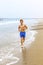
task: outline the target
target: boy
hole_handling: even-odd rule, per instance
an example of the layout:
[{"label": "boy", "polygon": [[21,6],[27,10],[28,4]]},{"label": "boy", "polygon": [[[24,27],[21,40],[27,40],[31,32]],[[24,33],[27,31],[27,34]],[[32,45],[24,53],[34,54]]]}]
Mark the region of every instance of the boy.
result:
[{"label": "boy", "polygon": [[20,33],[21,43],[21,47],[23,47],[23,44],[25,41],[26,32],[25,32],[27,28],[27,26],[22,22],[24,22],[23,19],[20,19],[20,24],[18,28],[18,29]]}]

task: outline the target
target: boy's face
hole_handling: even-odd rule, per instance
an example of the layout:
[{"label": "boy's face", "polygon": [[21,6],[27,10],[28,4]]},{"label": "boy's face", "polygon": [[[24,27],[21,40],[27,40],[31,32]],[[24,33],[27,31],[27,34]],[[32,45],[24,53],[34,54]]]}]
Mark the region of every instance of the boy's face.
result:
[{"label": "boy's face", "polygon": [[23,21],[20,21],[21,26],[23,23]]}]

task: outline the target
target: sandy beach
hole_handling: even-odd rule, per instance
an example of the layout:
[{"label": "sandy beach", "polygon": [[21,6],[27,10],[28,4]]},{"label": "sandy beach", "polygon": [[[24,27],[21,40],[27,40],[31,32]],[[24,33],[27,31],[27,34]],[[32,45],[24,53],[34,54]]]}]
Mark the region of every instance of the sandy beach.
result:
[{"label": "sandy beach", "polygon": [[[9,42],[5,42],[8,43],[7,46],[4,46],[4,47],[2,46],[2,47],[0,47],[0,65],[43,65],[43,26],[42,23],[41,24],[42,26],[40,26],[40,23],[37,26],[33,26],[33,28],[30,30],[30,33],[28,32],[27,35],[28,35],[28,33],[29,33],[29,35],[32,35],[30,37],[28,36],[27,38],[28,38],[28,40],[25,42],[25,47],[21,49],[19,42],[16,42],[14,41],[14,33],[13,34],[11,32],[12,36],[11,37],[13,37],[12,42],[10,42],[10,45]],[[31,40],[29,40],[29,38],[31,38]],[[34,31],[34,33],[32,34],[33,31]],[[11,40],[11,39],[8,39]],[[34,33],[36,33],[34,34]],[[36,31],[36,32],[35,32]],[[10,38],[10,37],[9,37]],[[18,39],[18,38],[17,38]],[[1,41],[2,42],[2,41]],[[15,43],[15,44],[14,43]]]}]

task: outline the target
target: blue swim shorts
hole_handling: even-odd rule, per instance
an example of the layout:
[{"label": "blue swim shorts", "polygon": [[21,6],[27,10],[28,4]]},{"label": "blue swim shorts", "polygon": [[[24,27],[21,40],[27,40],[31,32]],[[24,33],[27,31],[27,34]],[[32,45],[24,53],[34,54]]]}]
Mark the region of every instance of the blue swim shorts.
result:
[{"label": "blue swim shorts", "polygon": [[26,34],[26,32],[20,32],[20,37],[23,38],[21,37],[25,38]]}]

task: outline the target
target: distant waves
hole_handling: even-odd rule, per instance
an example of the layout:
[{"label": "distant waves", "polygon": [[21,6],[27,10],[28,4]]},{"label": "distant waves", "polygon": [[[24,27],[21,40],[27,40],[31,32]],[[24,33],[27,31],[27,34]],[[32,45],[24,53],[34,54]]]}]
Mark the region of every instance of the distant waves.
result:
[{"label": "distant waves", "polygon": [[2,21],[4,22],[0,21],[0,25],[6,25],[16,23],[20,22],[18,21]]}]

